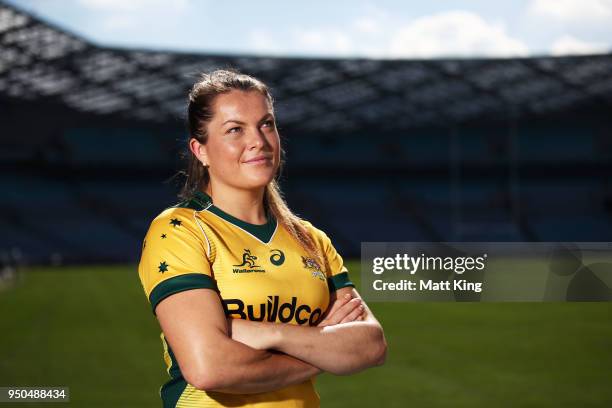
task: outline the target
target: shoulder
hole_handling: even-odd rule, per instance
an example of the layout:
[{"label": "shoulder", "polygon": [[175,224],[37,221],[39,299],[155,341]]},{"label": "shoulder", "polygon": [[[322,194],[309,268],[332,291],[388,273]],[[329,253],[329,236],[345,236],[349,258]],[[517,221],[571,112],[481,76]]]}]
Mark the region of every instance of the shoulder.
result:
[{"label": "shoulder", "polygon": [[174,205],[163,210],[158,216],[153,219],[152,224],[163,224],[169,222],[177,223],[176,219],[180,222],[194,222],[194,217],[195,213],[202,211],[208,208],[212,204],[208,201],[203,200],[196,196],[191,197],[191,198],[181,201]]},{"label": "shoulder", "polygon": [[194,215],[195,211],[188,208],[171,207],[164,210],[160,213],[152,220],[151,224],[151,228],[158,227],[163,227],[169,225],[174,227],[178,227],[187,226],[191,223],[193,223]]},{"label": "shoulder", "polygon": [[163,210],[151,221],[148,232],[148,235],[152,233],[156,234],[161,231],[165,232],[170,231],[176,234],[177,237],[185,237],[185,235],[191,235],[199,237],[202,233],[201,225],[202,221],[196,214],[206,208],[206,207],[198,203],[185,201]]},{"label": "shoulder", "polygon": [[[212,255],[212,248],[211,237],[206,228],[208,224],[207,219],[201,215],[210,206],[210,202],[205,202],[195,197],[194,198],[180,202],[174,206],[166,208],[153,219],[150,225],[145,238],[161,236],[163,235],[165,244],[174,242],[179,243],[191,242],[192,246],[196,246],[205,248],[208,255]],[[186,246],[181,244],[181,248]]]},{"label": "shoulder", "polygon": [[325,246],[330,244],[331,241],[327,234],[322,230],[316,227],[310,222],[306,220],[300,220],[301,224],[305,227],[306,230],[316,242],[324,248]]},{"label": "shoulder", "polygon": [[330,287],[339,288],[348,285],[353,285],[349,280],[345,282],[340,280],[342,278],[333,278],[337,275],[344,277],[349,275],[340,275],[347,271],[342,258],[338,253],[327,234],[322,230],[316,227],[311,223],[305,220],[301,220],[302,223],[309,233],[310,233],[316,244],[320,249],[325,259],[328,276],[335,279],[334,282],[330,283]]},{"label": "shoulder", "polygon": [[307,231],[314,237],[318,236],[319,235],[324,234],[323,231],[317,228],[309,221],[300,218],[300,222]]}]

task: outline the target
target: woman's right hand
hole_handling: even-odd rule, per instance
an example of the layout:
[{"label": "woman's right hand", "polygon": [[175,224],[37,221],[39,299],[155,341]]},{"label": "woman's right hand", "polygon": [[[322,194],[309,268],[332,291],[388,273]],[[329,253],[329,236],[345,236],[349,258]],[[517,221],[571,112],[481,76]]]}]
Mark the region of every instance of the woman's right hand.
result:
[{"label": "woman's right hand", "polygon": [[353,297],[347,293],[345,296],[339,299],[336,299],[331,307],[325,315],[322,321],[317,324],[317,327],[323,327],[335,325],[337,324],[362,320],[365,310],[360,298]]}]

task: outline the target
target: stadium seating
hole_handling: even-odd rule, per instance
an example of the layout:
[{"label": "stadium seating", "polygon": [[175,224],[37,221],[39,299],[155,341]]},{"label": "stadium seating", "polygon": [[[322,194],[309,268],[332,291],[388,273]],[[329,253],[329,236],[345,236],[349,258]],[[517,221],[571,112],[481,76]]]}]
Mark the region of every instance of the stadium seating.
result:
[{"label": "stadium seating", "polygon": [[[584,177],[583,167],[604,163],[609,158],[599,146],[601,138],[590,126],[523,124],[515,129],[491,126],[464,127],[447,130],[436,128],[416,129],[405,135],[388,134],[320,135],[315,137],[285,135],[289,175],[281,181],[289,204],[297,213],[328,232],[340,252],[346,256],[358,256],[361,241],[612,241],[609,195],[602,179]],[[3,236],[0,240],[2,254],[13,253],[25,262],[38,263],[113,261],[137,261],[142,240],[152,218],[166,207],[176,202],[177,183],[163,182],[176,172],[181,133],[166,135],[136,128],[70,127],[45,145],[23,143],[0,149],[4,164],[19,166],[39,160],[48,167],[48,172],[21,172],[14,176],[1,175]],[[558,176],[551,169],[560,169],[564,175]]]}]

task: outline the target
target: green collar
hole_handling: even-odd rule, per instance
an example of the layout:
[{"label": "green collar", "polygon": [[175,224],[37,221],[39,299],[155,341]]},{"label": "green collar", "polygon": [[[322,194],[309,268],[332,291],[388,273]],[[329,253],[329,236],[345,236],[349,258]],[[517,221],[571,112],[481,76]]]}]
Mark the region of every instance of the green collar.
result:
[{"label": "green collar", "polygon": [[264,243],[268,243],[271,239],[276,229],[277,225],[276,219],[266,211],[267,218],[267,222],[262,225],[252,224],[239,219],[223,211],[212,203],[212,198],[204,192],[199,191],[194,194],[192,201],[195,201],[203,209],[205,209],[211,212],[235,226],[244,230]]}]

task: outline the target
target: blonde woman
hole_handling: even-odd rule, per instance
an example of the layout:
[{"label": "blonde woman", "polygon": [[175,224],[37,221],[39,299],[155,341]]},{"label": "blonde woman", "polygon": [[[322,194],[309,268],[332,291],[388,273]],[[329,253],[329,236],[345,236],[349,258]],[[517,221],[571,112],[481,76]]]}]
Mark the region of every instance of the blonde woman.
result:
[{"label": "blonde woman", "polygon": [[281,164],[280,138],[276,126],[272,98],[267,86],[253,77],[231,71],[219,70],[203,75],[189,93],[188,115],[190,156],[181,203],[164,211],[154,219],[146,236],[139,268],[139,276],[162,330],[161,336],[170,380],[160,389],[164,407],[317,407],[321,404],[313,383],[316,375],[322,372],[345,375],[383,364],[386,354],[386,343],[381,326],[356,291],[340,256],[325,233],[293,214],[284,201],[275,180]]}]

